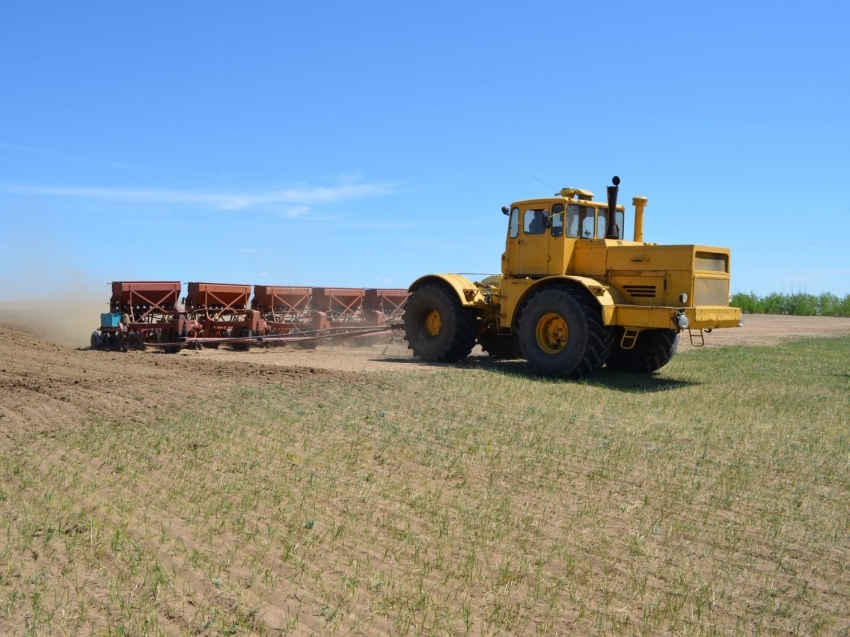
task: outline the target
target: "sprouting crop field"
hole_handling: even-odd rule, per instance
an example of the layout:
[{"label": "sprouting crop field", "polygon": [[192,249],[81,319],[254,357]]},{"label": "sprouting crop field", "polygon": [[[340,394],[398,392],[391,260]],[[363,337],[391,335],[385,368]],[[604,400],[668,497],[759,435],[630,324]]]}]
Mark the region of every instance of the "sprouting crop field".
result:
[{"label": "sprouting crop field", "polygon": [[818,338],[758,347],[736,346],[685,352],[654,376],[603,374],[578,384],[531,377],[522,362],[473,367],[451,366],[352,372],[140,353],[120,354],[69,350],[3,327],[0,331],[0,613],[1,634],[247,634],[434,635],[637,634],[847,634],[850,623],[850,338]]}]

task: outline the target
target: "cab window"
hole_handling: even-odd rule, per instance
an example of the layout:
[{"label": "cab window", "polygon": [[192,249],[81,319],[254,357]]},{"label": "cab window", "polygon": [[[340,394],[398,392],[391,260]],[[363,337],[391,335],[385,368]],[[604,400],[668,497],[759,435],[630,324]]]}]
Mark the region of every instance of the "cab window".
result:
[{"label": "cab window", "polygon": [[591,206],[581,206],[579,215],[580,233],[580,237],[588,239],[593,239],[595,235],[595,209]]},{"label": "cab window", "polygon": [[515,206],[511,211],[510,219],[509,224],[509,234],[510,238],[515,238],[518,236],[519,226],[519,216],[520,210]]},{"label": "cab window", "polygon": [[567,208],[567,213],[566,226],[567,236],[574,238],[580,236],[579,230],[580,220],[580,209],[578,205],[574,204],[570,204]]},{"label": "cab window", "polygon": [[606,233],[607,208],[601,208],[598,210],[597,223],[596,236],[599,238],[604,238]]},{"label": "cab window", "polygon": [[[606,222],[608,215],[608,208],[600,208],[598,213],[597,232],[597,238],[605,238],[606,234]],[[623,236],[623,231],[624,213],[621,211],[615,210],[614,221],[617,238],[622,240]]]},{"label": "cab window", "polygon": [[523,227],[525,234],[532,235],[543,234],[549,225],[548,214],[548,210],[544,209],[529,209],[525,211],[523,219]]},{"label": "cab window", "polygon": [[618,231],[618,238],[622,240],[624,236],[624,211],[616,210],[614,218],[617,225]]},{"label": "cab window", "polygon": [[558,237],[563,236],[564,224],[564,204],[555,204],[552,206],[551,229],[551,235],[554,237]]}]

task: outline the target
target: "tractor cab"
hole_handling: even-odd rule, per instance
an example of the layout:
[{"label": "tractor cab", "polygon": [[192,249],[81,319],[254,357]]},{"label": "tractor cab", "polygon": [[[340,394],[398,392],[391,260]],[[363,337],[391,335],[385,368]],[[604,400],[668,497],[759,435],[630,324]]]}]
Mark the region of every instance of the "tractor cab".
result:
[{"label": "tractor cab", "polygon": [[503,213],[509,216],[506,250],[502,258],[502,271],[504,276],[540,276],[564,274],[573,259],[576,248],[586,241],[611,239],[622,240],[624,231],[624,207],[615,205],[615,212],[612,228],[608,222],[608,206],[603,202],[593,202],[593,192],[575,188],[565,188],[551,198],[520,201],[503,208]]}]

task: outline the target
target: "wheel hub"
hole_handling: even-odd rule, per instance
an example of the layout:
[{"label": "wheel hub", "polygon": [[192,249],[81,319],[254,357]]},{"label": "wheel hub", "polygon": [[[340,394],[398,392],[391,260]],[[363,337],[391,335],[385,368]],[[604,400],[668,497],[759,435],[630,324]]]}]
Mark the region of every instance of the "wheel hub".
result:
[{"label": "wheel hub", "polygon": [[424,314],[422,323],[425,333],[429,336],[434,337],[440,334],[442,323],[440,313],[436,310],[430,310]]},{"label": "wheel hub", "polygon": [[539,321],[536,328],[536,339],[539,346],[543,351],[549,354],[556,354],[563,350],[567,343],[569,338],[569,329],[565,320],[559,314],[553,313],[546,313]]}]

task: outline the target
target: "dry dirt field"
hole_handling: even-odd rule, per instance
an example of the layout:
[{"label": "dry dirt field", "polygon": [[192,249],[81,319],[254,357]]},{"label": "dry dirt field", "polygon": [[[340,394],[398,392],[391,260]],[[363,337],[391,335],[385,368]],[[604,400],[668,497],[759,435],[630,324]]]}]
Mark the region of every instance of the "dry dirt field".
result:
[{"label": "dry dirt field", "polygon": [[[320,347],[314,350],[280,347],[239,352],[223,349],[185,350],[173,355],[154,350],[126,353],[90,351],[82,338],[59,331],[61,344],[52,342],[49,326],[42,322],[34,330],[20,326],[26,317],[23,313],[0,313],[0,436],[6,439],[23,431],[63,426],[77,426],[87,413],[93,411],[114,414],[181,402],[188,396],[203,397],[205,393],[220,390],[222,380],[235,384],[274,374],[276,380],[282,377],[296,384],[301,377],[321,375],[330,382],[358,383],[362,373],[383,371],[422,373],[442,366],[423,364],[411,356],[404,341],[386,342],[363,347]],[[785,339],[850,334],[850,318],[746,315],[744,328],[721,330],[705,335],[705,347],[736,345],[770,345]],[[476,366],[498,365],[477,348],[462,365]],[[697,351],[683,336],[678,355]],[[69,342],[83,342],[77,347],[69,347]]]},{"label": "dry dirt field", "polygon": [[[373,372],[428,373],[439,366],[424,365],[411,358],[403,342],[378,343],[364,347],[342,347],[302,350],[286,347],[237,352],[224,349],[191,351],[170,355],[153,350],[126,353],[89,351],[79,336],[58,338],[62,343],[52,342],[49,322],[28,328],[14,324],[28,321],[21,312],[0,312],[0,455],[13,463],[35,438],[52,439],[62,430],[82,428],[93,418],[143,423],[154,413],[172,411],[190,402],[209,400],[228,389],[270,382],[294,392],[313,392],[317,401],[324,385],[382,388],[384,375]],[[744,344],[769,345],[787,339],[850,334],[850,319],[747,315],[744,329],[720,330],[706,336],[706,348]],[[28,634],[34,611],[26,613],[27,626],[14,623],[21,618],[10,611],[4,624],[0,599],[0,626],[17,634]],[[31,562],[13,577],[39,578],[38,551],[33,548]],[[0,496],[0,518],[15,520],[18,514],[8,499]],[[477,351],[462,366],[497,366]],[[94,605],[88,607],[89,620],[102,628],[109,624]],[[65,534],[87,536],[93,529],[76,524],[60,531]],[[175,634],[195,629],[176,618],[181,611],[172,609]],[[683,341],[679,353],[698,356],[698,350]],[[13,575],[0,572],[0,592]],[[100,566],[108,579],[111,566],[108,560]],[[68,605],[83,593],[69,593]],[[0,557],[7,540],[0,538]],[[47,531],[34,529],[34,538]],[[217,592],[207,586],[206,593],[211,596]],[[31,634],[46,634],[44,628]],[[315,631],[325,624],[317,621]]]}]

